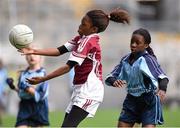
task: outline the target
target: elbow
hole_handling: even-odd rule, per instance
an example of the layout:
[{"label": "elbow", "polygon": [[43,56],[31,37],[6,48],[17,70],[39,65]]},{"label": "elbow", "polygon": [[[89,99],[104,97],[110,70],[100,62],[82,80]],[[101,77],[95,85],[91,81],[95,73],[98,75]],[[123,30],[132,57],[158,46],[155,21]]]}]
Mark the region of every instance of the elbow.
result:
[{"label": "elbow", "polygon": [[59,52],[59,51],[54,55],[57,56],[63,55]]},{"label": "elbow", "polygon": [[71,67],[70,66],[66,64],[64,71],[64,73],[68,73],[71,69]]}]

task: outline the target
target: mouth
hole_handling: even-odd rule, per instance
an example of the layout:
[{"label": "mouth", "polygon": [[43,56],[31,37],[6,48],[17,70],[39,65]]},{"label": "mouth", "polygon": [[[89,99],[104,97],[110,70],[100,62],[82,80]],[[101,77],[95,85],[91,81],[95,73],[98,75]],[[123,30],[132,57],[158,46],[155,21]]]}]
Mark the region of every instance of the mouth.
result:
[{"label": "mouth", "polygon": [[81,36],[81,31],[82,30],[78,29],[78,32]]},{"label": "mouth", "polygon": [[131,52],[136,52],[136,49],[131,48]]}]

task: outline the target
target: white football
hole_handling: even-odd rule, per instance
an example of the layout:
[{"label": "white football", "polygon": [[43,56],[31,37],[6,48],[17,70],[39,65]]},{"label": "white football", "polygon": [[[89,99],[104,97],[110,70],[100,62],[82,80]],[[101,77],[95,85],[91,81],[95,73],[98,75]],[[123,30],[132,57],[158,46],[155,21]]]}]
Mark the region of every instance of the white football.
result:
[{"label": "white football", "polygon": [[9,35],[9,40],[12,45],[18,49],[19,49],[27,47],[32,43],[33,39],[33,33],[31,29],[27,26],[23,24],[19,24],[17,25],[16,25],[10,30]]}]

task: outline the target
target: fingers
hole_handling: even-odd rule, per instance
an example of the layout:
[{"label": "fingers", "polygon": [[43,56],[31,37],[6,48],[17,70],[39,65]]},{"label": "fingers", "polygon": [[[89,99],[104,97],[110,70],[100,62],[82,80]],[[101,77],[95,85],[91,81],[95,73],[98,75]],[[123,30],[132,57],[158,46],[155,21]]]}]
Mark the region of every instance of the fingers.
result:
[{"label": "fingers", "polygon": [[27,55],[28,55],[28,53],[24,53],[24,51],[20,49],[16,50],[21,53],[22,56]]},{"label": "fingers", "polygon": [[30,84],[36,84],[36,80],[33,78],[30,79],[26,78],[26,82]]},{"label": "fingers", "polygon": [[157,94],[159,97],[161,102],[163,102],[165,100],[166,92],[162,90],[159,90],[157,93]]},{"label": "fingers", "polygon": [[30,83],[31,81],[31,79],[26,78],[26,82]]},{"label": "fingers", "polygon": [[126,81],[122,80],[116,80],[113,85],[113,86],[118,87],[124,87],[126,85]]},{"label": "fingers", "polygon": [[33,50],[29,48],[24,48],[16,50],[21,53],[23,53],[20,55],[28,55],[33,54]]},{"label": "fingers", "polygon": [[38,84],[42,82],[43,82],[41,77],[34,77],[30,79],[28,78],[26,78],[26,82],[33,85]]}]

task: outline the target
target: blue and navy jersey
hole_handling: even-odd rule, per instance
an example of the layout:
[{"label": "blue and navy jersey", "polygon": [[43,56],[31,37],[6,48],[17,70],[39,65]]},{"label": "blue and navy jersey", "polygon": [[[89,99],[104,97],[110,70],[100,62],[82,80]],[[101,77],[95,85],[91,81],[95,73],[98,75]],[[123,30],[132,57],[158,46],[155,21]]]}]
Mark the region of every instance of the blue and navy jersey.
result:
[{"label": "blue and navy jersey", "polygon": [[[41,83],[37,85],[32,85],[27,82],[26,83],[26,78],[30,78],[29,79],[33,77],[41,77],[45,76],[46,73],[44,68],[41,68],[39,69],[35,71],[34,71],[27,69],[26,70],[21,72],[19,79],[18,85],[19,91],[19,97],[22,99],[32,99],[34,98],[36,102],[38,102],[47,98],[49,90],[49,86],[48,82],[45,82],[47,81]],[[35,87],[35,94],[34,96],[30,94],[25,91],[28,87]]]},{"label": "blue and navy jersey", "polygon": [[[120,62],[114,69],[107,77],[115,77],[116,79],[125,80],[127,83],[127,89],[128,93],[134,96],[139,96],[143,93],[146,93],[151,91],[155,91],[158,87],[158,79],[160,79],[167,78],[167,77],[163,71],[158,63],[156,58],[152,56],[145,51],[145,52],[139,54],[136,60],[131,64],[129,62],[130,53],[122,58]],[[108,85],[110,84],[106,82],[107,86]]]}]

